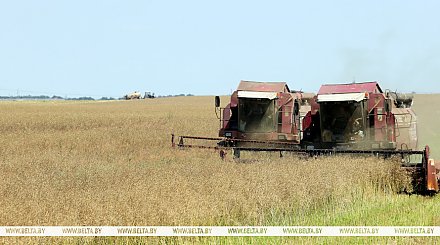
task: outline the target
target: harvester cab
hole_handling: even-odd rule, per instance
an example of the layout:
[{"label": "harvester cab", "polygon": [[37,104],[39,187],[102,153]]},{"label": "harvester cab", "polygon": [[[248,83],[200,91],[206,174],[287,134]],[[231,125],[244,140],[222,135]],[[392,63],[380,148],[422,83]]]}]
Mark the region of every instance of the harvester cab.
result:
[{"label": "harvester cab", "polygon": [[314,139],[308,139],[314,142],[319,142],[316,147],[323,148],[354,149],[396,149],[396,132],[395,117],[391,110],[392,107],[390,99],[382,90],[376,82],[368,82],[366,83],[338,84],[325,85],[321,86],[310,113],[308,116],[315,116],[315,127]]},{"label": "harvester cab", "polygon": [[[220,125],[219,136],[237,140],[236,144],[247,145],[251,142],[243,142],[246,141],[270,141],[289,142],[293,144],[300,144],[300,121],[301,93],[297,92],[291,92],[286,83],[282,82],[259,82],[241,81],[236,91],[232,94],[230,102],[225,108],[221,108]],[[216,106],[218,104],[216,98]]]}]

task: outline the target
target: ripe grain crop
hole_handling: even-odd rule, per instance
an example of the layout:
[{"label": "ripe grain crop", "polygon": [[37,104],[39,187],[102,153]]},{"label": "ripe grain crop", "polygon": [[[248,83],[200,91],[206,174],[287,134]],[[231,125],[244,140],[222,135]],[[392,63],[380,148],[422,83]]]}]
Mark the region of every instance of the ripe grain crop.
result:
[{"label": "ripe grain crop", "polygon": [[[253,159],[249,162],[235,162],[230,157],[225,161],[220,160],[216,152],[209,150],[181,150],[171,148],[170,133],[209,136],[216,136],[219,124],[215,114],[211,97],[183,97],[135,101],[91,102],[0,102],[0,171],[1,175],[0,182],[0,226],[27,225],[65,226],[80,225],[94,226],[166,225],[440,225],[438,200],[415,196],[397,195],[398,191],[409,187],[409,181],[405,172],[400,169],[397,162],[375,158],[355,157],[344,157],[299,159],[294,156],[280,158],[275,154],[244,154],[244,158]],[[95,243],[120,242],[181,242],[208,241],[203,239],[180,239],[114,238],[70,238],[70,242],[90,242]],[[45,240],[41,238],[4,239],[3,241],[28,242],[66,241],[62,239]],[[403,216],[405,209],[413,209],[414,215]],[[224,241],[240,242],[252,240],[228,240]],[[214,238],[214,242],[223,242],[218,238]]]}]

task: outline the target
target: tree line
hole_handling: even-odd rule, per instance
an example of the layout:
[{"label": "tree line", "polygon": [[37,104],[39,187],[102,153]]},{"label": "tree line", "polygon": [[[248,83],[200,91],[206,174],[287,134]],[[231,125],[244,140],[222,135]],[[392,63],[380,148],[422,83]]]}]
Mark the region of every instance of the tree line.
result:
[{"label": "tree line", "polygon": [[[75,97],[72,98],[68,97],[64,97],[55,95],[51,96],[43,95],[19,95],[15,96],[0,96],[0,100],[121,100],[125,98],[104,97],[97,99],[94,98],[89,96]],[[158,98],[165,97],[169,97],[190,96],[195,96],[192,94],[179,94],[177,95],[164,95],[166,96],[160,95],[156,97]]]}]

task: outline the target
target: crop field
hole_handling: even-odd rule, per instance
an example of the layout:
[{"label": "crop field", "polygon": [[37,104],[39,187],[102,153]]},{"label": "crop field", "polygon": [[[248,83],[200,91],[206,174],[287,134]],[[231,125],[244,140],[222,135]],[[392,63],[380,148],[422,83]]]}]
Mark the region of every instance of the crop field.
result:
[{"label": "crop field", "polygon": [[[398,194],[399,190],[409,186],[409,179],[396,161],[361,157],[344,157],[301,159],[292,156],[281,158],[276,154],[243,154],[250,161],[234,162],[230,152],[226,161],[222,161],[214,150],[181,150],[171,148],[170,134],[184,135],[217,136],[219,123],[214,112],[214,97],[176,97],[134,101],[82,102],[54,101],[36,102],[28,101],[0,101],[0,226],[121,226],[202,225],[321,226],[440,226],[440,196],[432,197]],[[157,243],[164,244],[187,243],[241,244],[316,243],[429,243],[440,242],[437,238],[358,237],[344,238],[320,237],[316,238],[238,237],[178,238],[74,237],[23,238],[0,238],[0,243],[61,243],[96,244]],[[440,158],[440,141],[438,125],[440,121],[439,95],[417,95],[414,106],[419,119],[419,144],[430,144],[434,157]],[[228,97],[222,97],[222,104],[226,103]]]}]

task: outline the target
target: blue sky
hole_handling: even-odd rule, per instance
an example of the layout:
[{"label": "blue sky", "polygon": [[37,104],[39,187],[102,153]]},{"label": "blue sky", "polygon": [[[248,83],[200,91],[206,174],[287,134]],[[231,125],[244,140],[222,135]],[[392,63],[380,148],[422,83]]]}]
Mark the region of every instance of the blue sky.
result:
[{"label": "blue sky", "polygon": [[33,94],[55,94],[63,96],[119,96],[135,90],[154,92],[161,95],[187,93],[202,95],[228,94],[235,89],[240,80],[271,81],[287,81],[291,89],[316,92],[322,83],[330,83],[379,80],[383,88],[405,92],[440,92],[440,14],[440,1],[340,1],[190,1],[85,1],[81,0],[71,1],[4,1],[0,2],[0,95]]}]

